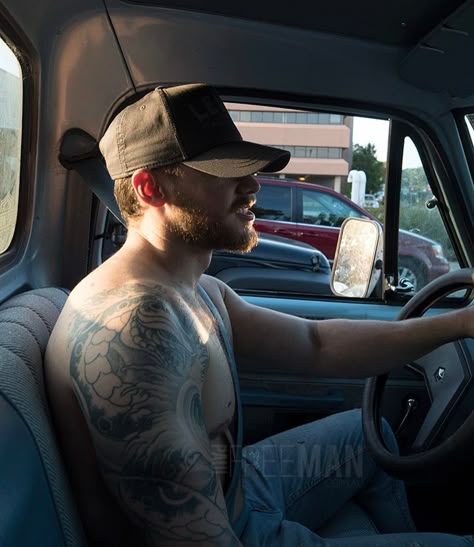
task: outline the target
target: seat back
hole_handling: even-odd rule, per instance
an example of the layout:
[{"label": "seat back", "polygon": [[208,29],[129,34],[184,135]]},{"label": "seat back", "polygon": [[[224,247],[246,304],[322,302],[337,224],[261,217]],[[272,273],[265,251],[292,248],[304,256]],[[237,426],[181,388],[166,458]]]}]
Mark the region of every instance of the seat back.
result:
[{"label": "seat back", "polygon": [[11,298],[0,306],[0,545],[64,547],[81,547],[87,545],[73,500],[51,421],[45,391],[43,368],[43,360],[49,336],[67,297],[67,292],[56,287],[29,291]]}]

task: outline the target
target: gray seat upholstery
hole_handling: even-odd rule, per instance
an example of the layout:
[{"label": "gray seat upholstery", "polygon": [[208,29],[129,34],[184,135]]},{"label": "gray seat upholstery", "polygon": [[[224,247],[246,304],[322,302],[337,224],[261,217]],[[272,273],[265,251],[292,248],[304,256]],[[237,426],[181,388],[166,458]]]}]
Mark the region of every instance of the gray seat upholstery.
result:
[{"label": "gray seat upholstery", "polygon": [[43,359],[49,336],[67,297],[67,292],[56,287],[29,291],[11,298],[0,306],[0,546],[15,546],[28,547],[85,546],[86,542],[70,490],[53,429],[45,393],[43,373]]}]

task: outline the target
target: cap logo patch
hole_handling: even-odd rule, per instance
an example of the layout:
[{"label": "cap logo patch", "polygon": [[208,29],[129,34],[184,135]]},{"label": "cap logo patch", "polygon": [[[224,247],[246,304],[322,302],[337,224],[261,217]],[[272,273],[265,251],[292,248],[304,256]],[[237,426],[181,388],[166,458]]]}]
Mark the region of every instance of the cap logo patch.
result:
[{"label": "cap logo patch", "polygon": [[208,95],[204,95],[200,97],[197,97],[193,104],[188,105],[193,116],[198,120],[200,124],[207,125],[215,125],[216,122],[221,122],[220,116],[225,108],[220,101],[214,96]]}]

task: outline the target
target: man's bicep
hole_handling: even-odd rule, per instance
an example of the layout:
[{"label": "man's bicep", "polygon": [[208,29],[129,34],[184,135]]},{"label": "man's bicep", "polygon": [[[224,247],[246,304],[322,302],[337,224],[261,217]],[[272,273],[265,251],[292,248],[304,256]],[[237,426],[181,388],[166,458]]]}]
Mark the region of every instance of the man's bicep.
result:
[{"label": "man's bicep", "polygon": [[234,539],[228,520],[222,488],[216,475],[201,406],[201,384],[207,361],[204,345],[189,330],[185,332],[172,323],[177,320],[164,310],[157,310],[141,304],[134,309],[115,311],[99,322],[80,325],[75,330],[71,364],[71,376],[76,394],[87,421],[98,459],[98,463],[107,485],[132,520],[143,530],[147,530],[150,544],[178,545],[195,542],[205,545],[231,545]]},{"label": "man's bicep", "polygon": [[230,288],[226,286],[222,289],[224,302],[231,321],[235,354],[238,359],[251,360],[253,372],[268,371],[287,373],[300,373],[305,374],[314,367],[314,361],[318,345],[317,341],[314,337],[314,329],[311,321],[251,304],[245,301]]}]

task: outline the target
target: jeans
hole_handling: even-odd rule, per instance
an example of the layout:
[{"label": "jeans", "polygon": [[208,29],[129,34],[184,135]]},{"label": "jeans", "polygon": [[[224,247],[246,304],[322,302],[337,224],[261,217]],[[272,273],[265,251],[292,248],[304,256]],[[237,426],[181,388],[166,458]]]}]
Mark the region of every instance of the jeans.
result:
[{"label": "jeans", "polygon": [[[363,437],[360,410],[337,414],[274,436],[244,448],[242,465],[243,487],[250,514],[240,539],[245,547],[376,547],[404,546],[409,547],[449,547],[474,545],[474,540],[449,534],[416,532],[409,510],[403,482],[389,476],[377,466],[366,449]],[[361,519],[354,518],[352,531],[332,526],[331,533],[325,536],[324,525],[350,500],[349,504],[358,509],[365,522],[360,528]],[[390,427],[384,423],[384,436],[392,450],[396,450],[396,442]]]}]

